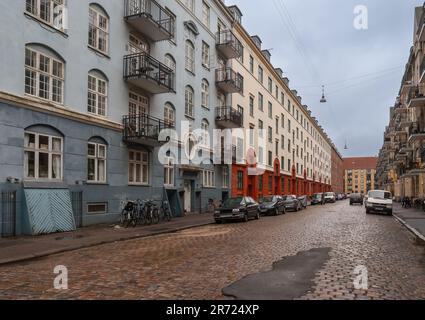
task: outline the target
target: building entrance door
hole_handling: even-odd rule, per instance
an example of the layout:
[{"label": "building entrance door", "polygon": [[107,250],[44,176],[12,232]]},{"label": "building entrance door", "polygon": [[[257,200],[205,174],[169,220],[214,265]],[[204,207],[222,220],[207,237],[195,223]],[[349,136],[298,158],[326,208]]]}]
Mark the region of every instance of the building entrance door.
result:
[{"label": "building entrance door", "polygon": [[185,180],[184,185],[184,210],[187,214],[188,213],[192,212],[192,185],[190,180]]}]

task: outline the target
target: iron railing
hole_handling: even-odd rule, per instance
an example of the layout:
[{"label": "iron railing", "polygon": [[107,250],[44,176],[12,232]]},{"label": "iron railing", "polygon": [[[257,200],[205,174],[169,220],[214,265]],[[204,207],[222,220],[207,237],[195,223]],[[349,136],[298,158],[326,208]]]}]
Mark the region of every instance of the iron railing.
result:
[{"label": "iron railing", "polygon": [[174,30],[175,20],[174,16],[169,13],[166,9],[159,5],[156,1],[152,0],[125,0],[125,17],[128,18],[136,16],[144,16],[148,17],[164,30],[169,33],[170,37],[174,34]]},{"label": "iron railing", "polygon": [[170,91],[174,89],[174,71],[145,52],[136,53],[124,56],[124,76],[125,80],[137,78],[142,78],[149,79],[158,83],[158,85],[162,85],[168,88]]},{"label": "iron railing", "polygon": [[242,55],[243,53],[243,48],[242,44],[237,38],[231,30],[225,30],[217,33],[217,43],[216,41],[217,46],[228,46],[232,48],[238,55],[238,57]]},{"label": "iron railing", "polygon": [[12,237],[16,236],[17,212],[17,191],[12,191],[10,192],[1,192],[0,213],[0,224],[1,222],[0,231],[0,237]]},{"label": "iron railing", "polygon": [[83,227],[83,192],[81,191],[74,191],[76,192],[71,192],[71,198],[73,213],[75,221],[76,228],[79,228]]},{"label": "iron railing", "polygon": [[425,84],[417,84],[419,85],[412,86],[409,90],[407,101],[408,105],[410,103],[412,99],[414,99],[425,98]]},{"label": "iron railing", "polygon": [[171,124],[158,118],[156,118],[146,114],[140,114],[138,115],[131,115],[123,117],[124,135],[124,141],[128,141],[130,142],[139,139],[148,139],[158,141],[160,134],[162,130],[171,129],[175,127]]},{"label": "iron railing", "polygon": [[242,93],[243,89],[244,80],[242,75],[234,71],[234,70],[230,68],[226,68],[224,69],[220,69],[216,70],[216,81],[217,83],[226,82],[230,82]]},{"label": "iron railing", "polygon": [[216,121],[229,121],[235,124],[239,127],[243,127],[243,114],[235,109],[231,107],[217,107],[216,110]]}]

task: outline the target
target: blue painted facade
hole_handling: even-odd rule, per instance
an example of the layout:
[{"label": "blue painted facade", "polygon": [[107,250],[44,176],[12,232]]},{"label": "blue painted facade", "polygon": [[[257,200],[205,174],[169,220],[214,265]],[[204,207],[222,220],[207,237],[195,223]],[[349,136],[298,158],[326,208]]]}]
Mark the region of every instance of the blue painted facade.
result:
[{"label": "blue painted facade", "polygon": [[[69,28],[61,33],[26,13],[25,0],[0,2],[0,20],[2,24],[0,31],[0,138],[0,191],[17,190],[17,234],[24,233],[22,223],[26,217],[24,187],[39,188],[66,188],[73,192],[83,192],[83,225],[115,222],[120,211],[121,202],[127,199],[160,199],[164,191],[164,167],[157,159],[158,147],[153,149],[141,144],[129,146],[123,141],[122,118],[129,113],[129,92],[134,91],[149,98],[149,115],[163,119],[165,103],[170,103],[175,109],[176,131],[180,132],[180,122],[190,120],[194,129],[202,127],[200,122],[207,119],[211,133],[215,127],[215,108],[218,104],[215,83],[215,74],[217,55],[215,47],[218,18],[229,27],[231,22],[214,1],[210,1],[211,12],[210,29],[204,26],[200,20],[202,6],[196,1],[195,14],[191,13],[180,1],[170,0],[159,1],[160,5],[170,11],[175,17],[175,37],[172,41],[149,42],[151,56],[164,64],[166,55],[171,55],[176,63],[174,92],[159,94],[150,94],[139,88],[133,87],[123,79],[123,57],[129,53],[129,37],[131,32],[138,33],[124,20],[124,1],[99,0],[94,5],[89,1],[67,1],[67,7]],[[64,98],[62,106],[25,95],[25,50],[26,46],[54,55],[64,63]],[[24,142],[25,130],[35,132],[60,136],[63,140],[63,181],[24,181]],[[228,195],[229,189],[223,187],[223,167],[210,165],[201,168],[215,171],[215,188],[203,188],[202,171],[187,170],[176,165],[174,169],[174,186],[167,187],[167,192],[178,215],[184,212],[185,184],[191,186],[191,211],[198,212],[205,211],[209,198],[220,199]],[[91,4],[109,16],[109,50],[106,56],[88,47],[89,10]],[[96,117],[87,113],[87,77],[92,70],[105,76],[108,82],[107,112],[105,117]],[[94,139],[99,139],[107,145],[106,183],[102,184],[87,184],[87,144]],[[145,186],[130,186],[128,177],[129,149],[149,151],[149,184]],[[195,117],[189,119],[184,116],[185,88],[189,84],[194,90]],[[195,73],[185,71],[185,42],[189,39],[195,44]],[[201,107],[201,83],[204,78],[209,84],[209,109]],[[107,213],[89,214],[86,206],[91,203],[107,203]],[[203,41],[210,46],[210,69],[201,66]],[[188,22],[197,29],[197,36],[187,28]],[[17,179],[15,184],[7,181],[9,177]],[[227,186],[230,187],[231,175],[229,171]]]}]

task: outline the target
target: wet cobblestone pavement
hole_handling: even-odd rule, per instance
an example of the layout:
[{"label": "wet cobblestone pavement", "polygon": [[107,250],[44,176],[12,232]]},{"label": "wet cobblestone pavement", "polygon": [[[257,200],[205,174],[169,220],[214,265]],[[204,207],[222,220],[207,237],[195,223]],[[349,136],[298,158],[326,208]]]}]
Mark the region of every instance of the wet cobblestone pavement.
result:
[{"label": "wet cobblestone pavement", "polygon": [[[336,204],[309,208],[304,211],[276,217],[265,217],[257,221],[206,226],[171,234],[98,246],[48,257],[33,261],[0,267],[0,299],[225,299],[221,292],[223,288],[250,274],[271,270],[273,263],[304,250],[331,247],[330,258],[316,274],[313,285],[307,293],[295,299],[425,299],[425,248],[414,244],[409,233],[391,217],[365,214],[364,208],[357,206],[350,207],[345,200]],[[53,288],[54,268],[57,264],[67,266],[69,273],[69,290],[59,291]],[[355,267],[361,265],[367,266],[369,290],[356,290],[353,284]]]}]

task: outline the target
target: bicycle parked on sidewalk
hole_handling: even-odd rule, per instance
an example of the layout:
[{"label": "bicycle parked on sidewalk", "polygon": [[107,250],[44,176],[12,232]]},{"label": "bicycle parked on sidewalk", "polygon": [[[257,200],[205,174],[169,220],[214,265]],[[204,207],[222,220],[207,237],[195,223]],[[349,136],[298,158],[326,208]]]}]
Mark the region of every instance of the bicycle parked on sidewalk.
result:
[{"label": "bicycle parked on sidewalk", "polygon": [[120,225],[126,228],[130,227],[128,226],[136,227],[138,221],[137,214],[138,210],[138,206],[137,202],[129,201],[128,201],[122,210],[120,218]]},{"label": "bicycle parked on sidewalk", "polygon": [[168,201],[162,201],[160,211],[160,219],[163,221],[167,221],[167,222],[171,221],[172,217],[171,209]]}]

